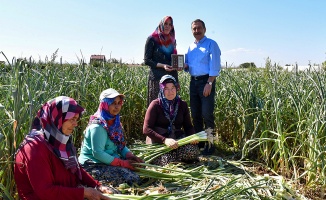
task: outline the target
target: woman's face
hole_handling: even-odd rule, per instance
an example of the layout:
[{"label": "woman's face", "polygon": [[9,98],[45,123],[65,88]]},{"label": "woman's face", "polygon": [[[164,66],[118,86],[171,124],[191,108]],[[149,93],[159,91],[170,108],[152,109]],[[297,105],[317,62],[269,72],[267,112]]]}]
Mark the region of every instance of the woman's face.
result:
[{"label": "woman's face", "polygon": [[115,116],[115,115],[119,114],[120,111],[122,106],[122,100],[120,96],[116,97],[112,103],[112,104],[109,105],[109,110],[110,114]]},{"label": "woman's face", "polygon": [[172,83],[167,83],[164,88],[164,96],[167,98],[165,99],[172,100],[176,97],[176,88],[174,84]]},{"label": "woman's face", "polygon": [[165,35],[169,34],[173,27],[172,22],[170,18],[168,18],[164,23],[164,33]]},{"label": "woman's face", "polygon": [[67,136],[71,135],[74,129],[78,124],[79,114],[76,114],[74,117],[66,121],[62,124],[62,133]]}]

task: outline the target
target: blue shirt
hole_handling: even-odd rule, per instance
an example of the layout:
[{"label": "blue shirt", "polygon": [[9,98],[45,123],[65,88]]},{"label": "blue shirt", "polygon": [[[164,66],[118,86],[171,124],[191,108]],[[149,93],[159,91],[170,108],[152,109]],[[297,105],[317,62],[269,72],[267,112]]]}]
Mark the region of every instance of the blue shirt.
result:
[{"label": "blue shirt", "polygon": [[205,75],[209,74],[209,76],[218,76],[220,72],[221,67],[221,63],[220,59],[221,53],[220,49],[218,45],[215,41],[204,36],[198,43],[194,42],[189,46],[187,54],[185,56],[185,63],[187,63],[189,67],[188,69],[191,76],[198,76]]}]

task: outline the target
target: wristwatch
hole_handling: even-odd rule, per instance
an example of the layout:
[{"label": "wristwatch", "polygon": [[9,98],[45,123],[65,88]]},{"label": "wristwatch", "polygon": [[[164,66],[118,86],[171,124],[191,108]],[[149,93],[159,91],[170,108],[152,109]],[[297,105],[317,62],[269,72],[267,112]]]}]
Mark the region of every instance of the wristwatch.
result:
[{"label": "wristwatch", "polygon": [[212,85],[212,82],[207,82],[207,84]]}]

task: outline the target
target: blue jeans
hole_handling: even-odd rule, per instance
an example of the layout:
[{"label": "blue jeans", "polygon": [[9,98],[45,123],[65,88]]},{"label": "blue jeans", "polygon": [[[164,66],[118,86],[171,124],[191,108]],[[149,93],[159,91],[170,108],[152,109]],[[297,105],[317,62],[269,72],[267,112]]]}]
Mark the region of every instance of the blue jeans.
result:
[{"label": "blue jeans", "polygon": [[196,132],[197,133],[204,130],[208,128],[210,128],[214,129],[215,127],[214,119],[215,119],[214,115],[215,99],[215,89],[216,81],[213,82],[212,87],[211,93],[209,96],[205,97],[203,96],[203,92],[204,88],[207,83],[208,77],[203,79],[197,80],[191,79],[190,84],[190,103],[191,113],[195,130]]}]

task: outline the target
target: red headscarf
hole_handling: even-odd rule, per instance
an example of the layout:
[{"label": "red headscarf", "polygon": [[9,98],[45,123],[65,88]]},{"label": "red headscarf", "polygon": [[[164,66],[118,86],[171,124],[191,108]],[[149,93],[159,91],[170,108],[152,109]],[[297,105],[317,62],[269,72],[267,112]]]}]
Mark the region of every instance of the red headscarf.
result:
[{"label": "red headscarf", "polygon": [[67,136],[62,133],[62,126],[64,122],[72,118],[77,114],[81,115],[84,111],[84,108],[79,105],[75,100],[69,97],[63,96],[59,96],[45,103],[39,110],[32,124],[32,129],[28,135],[25,138],[18,150],[27,143],[31,140],[44,138],[47,143],[49,147],[54,153],[63,163],[68,170],[77,175],[80,180],[82,178],[80,168],[76,157],[77,153],[76,149],[73,144],[71,136]]},{"label": "red headscarf", "polygon": [[[171,16],[165,16],[160,22],[156,29],[155,30],[151,35],[158,44],[162,49],[165,53],[170,54],[176,54],[177,52],[176,47],[175,32],[173,22],[173,20]],[[164,34],[164,23],[169,19],[171,20],[172,28],[169,34],[167,35]]]}]

